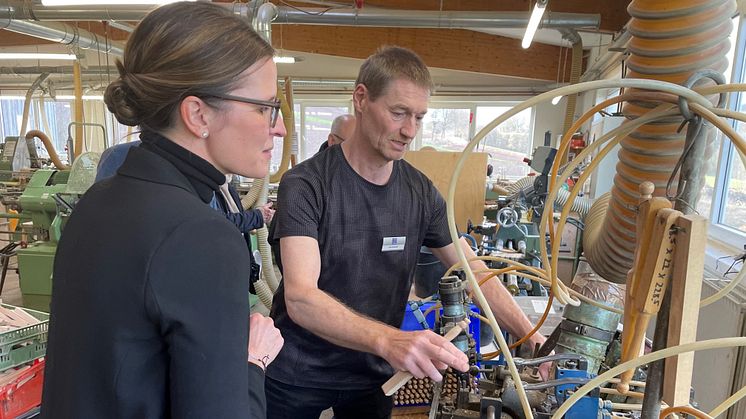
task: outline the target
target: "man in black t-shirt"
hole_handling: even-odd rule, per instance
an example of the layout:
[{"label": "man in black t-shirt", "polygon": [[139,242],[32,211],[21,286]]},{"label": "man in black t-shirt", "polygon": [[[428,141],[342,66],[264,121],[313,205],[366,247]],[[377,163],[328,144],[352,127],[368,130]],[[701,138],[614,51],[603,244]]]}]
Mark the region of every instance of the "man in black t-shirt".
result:
[{"label": "man in black t-shirt", "polygon": [[[448,267],[459,261],[448,231],[445,202],[428,178],[402,159],[421,125],[433,85],[427,66],[411,50],[386,46],[363,62],[353,95],[356,122],[353,134],[340,145],[317,155],[288,171],[280,184],[274,239],[280,239],[284,278],[274,298],[271,314],[286,341],[283,349],[267,371],[266,389],[269,419],[317,419],[322,411],[332,406],[336,419],[389,418],[393,402],[379,388],[397,370],[406,370],[416,376],[442,380],[440,371],[448,366],[464,371],[469,367],[466,356],[442,337],[430,331],[399,331],[420,248],[424,244]],[[490,281],[482,288],[499,322],[517,337],[527,334],[533,327],[506,289],[496,281]],[[475,256],[466,242],[459,242],[469,258]],[[542,343],[544,339],[536,334],[531,343]],[[474,263],[474,270],[485,269],[484,263]]]}]

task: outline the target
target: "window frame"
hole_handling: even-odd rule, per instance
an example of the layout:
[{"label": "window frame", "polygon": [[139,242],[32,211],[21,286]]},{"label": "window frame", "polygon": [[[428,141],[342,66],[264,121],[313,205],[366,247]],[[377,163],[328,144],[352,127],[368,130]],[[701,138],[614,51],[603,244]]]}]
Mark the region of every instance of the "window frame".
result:
[{"label": "window frame", "polygon": [[344,99],[340,98],[331,98],[327,99],[323,98],[298,98],[294,99],[294,105],[300,105],[299,115],[300,119],[300,132],[297,133],[297,153],[298,163],[299,163],[307,159],[302,159],[307,146],[305,138],[306,136],[305,111],[306,107],[334,107],[347,108],[347,112],[351,114],[354,113],[353,105],[351,98]]},{"label": "window frame", "polygon": [[[722,142],[718,158],[718,162],[710,214],[708,235],[710,240],[714,240],[741,251],[746,241],[746,233],[723,223],[726,204],[728,182],[732,171],[731,162],[736,162],[736,150],[731,142],[726,137]],[[734,58],[729,79],[731,83],[741,83],[746,82],[746,19],[739,19]],[[728,108],[732,109],[737,107],[745,94],[741,92],[734,92],[728,95]],[[733,120],[729,122],[735,130],[737,121]]]}]

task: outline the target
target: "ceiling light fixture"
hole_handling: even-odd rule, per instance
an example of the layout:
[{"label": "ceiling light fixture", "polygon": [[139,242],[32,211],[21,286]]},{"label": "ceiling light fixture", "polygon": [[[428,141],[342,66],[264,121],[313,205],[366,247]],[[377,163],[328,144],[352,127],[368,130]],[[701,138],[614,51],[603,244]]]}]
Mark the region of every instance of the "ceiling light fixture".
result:
[{"label": "ceiling light fixture", "polygon": [[23,60],[27,59],[44,60],[76,60],[76,55],[72,54],[56,53],[0,53],[0,60]]},{"label": "ceiling light fixture", "polygon": [[551,104],[553,105],[557,105],[560,101],[562,98],[562,96],[556,96],[551,100]]},{"label": "ceiling light fixture", "polygon": [[296,61],[301,61],[296,58],[297,57],[287,56],[274,56],[273,59],[274,63],[291,64],[298,62]]},{"label": "ceiling light fixture", "polygon": [[171,3],[178,1],[197,1],[195,0],[41,0],[43,6],[64,6],[87,5],[159,5]]},{"label": "ceiling light fixture", "polygon": [[548,0],[537,0],[535,4],[532,12],[521,44],[523,49],[527,49],[530,46],[536,31],[537,30],[547,6]]}]

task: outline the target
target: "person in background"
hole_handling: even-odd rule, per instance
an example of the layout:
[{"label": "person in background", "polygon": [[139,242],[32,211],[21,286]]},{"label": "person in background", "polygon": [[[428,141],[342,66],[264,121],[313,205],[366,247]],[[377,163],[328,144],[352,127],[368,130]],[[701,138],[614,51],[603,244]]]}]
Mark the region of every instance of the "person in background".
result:
[{"label": "person in background", "polygon": [[275,136],[285,136],[277,94],[277,74],[272,47],[253,31],[249,23],[215,4],[179,2],[157,8],[144,18],[128,39],[123,61],[116,61],[120,76],[106,88],[104,102],[121,124],[141,127],[141,146],[131,148],[116,175],[94,184],[77,204],[66,225],[56,253],[41,418],[265,418],[264,371],[281,349],[284,340],[270,318],[248,313],[249,261],[246,245],[236,227],[207,204],[217,195],[225,197],[227,173],[256,178],[266,176]]},{"label": "person in background", "polygon": [[[468,259],[476,256],[463,239],[453,244],[448,230],[445,201],[429,179],[403,159],[424,118],[433,85],[428,68],[414,52],[400,47],[383,47],[362,64],[353,94],[356,122],[352,136],[286,172],[279,186],[274,239],[279,239],[283,264],[283,279],[274,299],[271,315],[285,338],[285,346],[267,372],[268,416],[274,419],[314,419],[331,406],[337,419],[389,418],[393,401],[384,395],[380,387],[397,370],[405,370],[420,378],[442,379],[440,371],[449,366],[464,372],[468,367],[467,356],[433,331],[399,331],[420,247],[424,245],[448,267],[458,262],[455,246],[462,246]],[[488,281],[482,288],[498,320],[515,336],[524,336],[533,326],[504,286],[498,281]],[[543,337],[535,334],[530,343],[543,343]],[[474,263],[474,270],[487,269],[483,263]]]},{"label": "person in background", "polygon": [[[253,230],[260,228],[266,224],[269,224],[274,214],[271,201],[257,208],[249,210],[242,210],[237,213],[227,212],[227,205],[219,203],[216,194],[209,204],[214,208],[225,212],[227,218],[238,227],[242,234],[247,234]],[[104,150],[99,161],[96,174],[95,183],[113,176],[114,176],[124,161],[130,148],[139,146],[142,141],[137,140],[115,145]],[[235,203],[240,203],[240,198],[238,193],[230,182],[228,182],[228,187]]]},{"label": "person in background", "polygon": [[350,114],[344,114],[339,116],[338,116],[333,120],[328,138],[326,142],[322,143],[317,153],[325,150],[329,147],[336,144],[340,144],[353,134],[355,123],[355,116]]}]

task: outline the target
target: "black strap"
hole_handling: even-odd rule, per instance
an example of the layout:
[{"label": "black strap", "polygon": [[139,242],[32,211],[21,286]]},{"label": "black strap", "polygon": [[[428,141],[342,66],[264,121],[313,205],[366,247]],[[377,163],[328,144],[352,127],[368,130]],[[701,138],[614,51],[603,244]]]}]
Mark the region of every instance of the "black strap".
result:
[{"label": "black strap", "polygon": [[606,342],[610,342],[614,336],[614,332],[607,331],[566,319],[560,323],[558,328],[561,330],[571,332],[580,335]]}]

